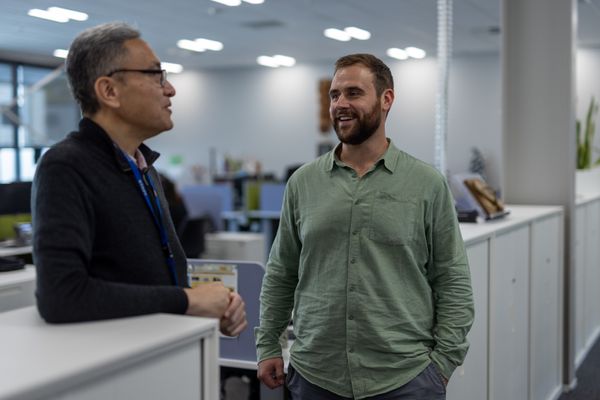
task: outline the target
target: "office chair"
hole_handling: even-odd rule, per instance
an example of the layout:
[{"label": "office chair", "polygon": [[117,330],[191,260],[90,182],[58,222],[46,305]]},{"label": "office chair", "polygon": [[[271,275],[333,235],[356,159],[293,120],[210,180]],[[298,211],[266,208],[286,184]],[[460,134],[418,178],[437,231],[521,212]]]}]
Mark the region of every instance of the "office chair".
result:
[{"label": "office chair", "polygon": [[186,217],[181,223],[177,230],[178,236],[184,251],[187,258],[199,258],[205,250],[205,233],[213,231],[213,226],[210,217],[204,216],[202,217],[198,217],[192,218]]}]

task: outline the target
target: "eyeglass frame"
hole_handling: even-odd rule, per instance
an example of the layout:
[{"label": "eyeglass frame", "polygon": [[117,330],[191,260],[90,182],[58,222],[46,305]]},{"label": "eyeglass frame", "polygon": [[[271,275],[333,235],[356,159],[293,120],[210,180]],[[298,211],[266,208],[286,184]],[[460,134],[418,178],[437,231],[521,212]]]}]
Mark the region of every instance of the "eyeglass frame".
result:
[{"label": "eyeglass frame", "polygon": [[135,72],[147,74],[161,74],[159,83],[161,87],[164,87],[167,81],[167,69],[131,69],[124,68],[120,69],[116,69],[105,75],[110,78],[113,74],[121,72]]}]

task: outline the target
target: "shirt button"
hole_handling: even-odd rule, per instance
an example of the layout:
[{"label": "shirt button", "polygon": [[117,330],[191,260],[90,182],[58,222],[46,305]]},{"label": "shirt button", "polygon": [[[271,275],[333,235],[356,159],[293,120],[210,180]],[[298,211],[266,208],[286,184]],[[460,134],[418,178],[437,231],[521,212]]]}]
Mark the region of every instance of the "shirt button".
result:
[{"label": "shirt button", "polygon": [[350,353],[353,353],[354,351],[353,347],[352,349],[351,347],[349,350]]},{"label": "shirt button", "polygon": [[352,233],[355,237],[358,233],[358,231],[353,231]]},{"label": "shirt button", "polygon": [[352,285],[349,289],[350,292],[354,292],[355,291],[355,287],[353,286]]},{"label": "shirt button", "polygon": [[356,259],[354,258],[352,258],[351,261],[352,264],[355,264],[356,263]]},{"label": "shirt button", "polygon": [[349,320],[354,320],[354,318],[351,314],[349,317]]}]

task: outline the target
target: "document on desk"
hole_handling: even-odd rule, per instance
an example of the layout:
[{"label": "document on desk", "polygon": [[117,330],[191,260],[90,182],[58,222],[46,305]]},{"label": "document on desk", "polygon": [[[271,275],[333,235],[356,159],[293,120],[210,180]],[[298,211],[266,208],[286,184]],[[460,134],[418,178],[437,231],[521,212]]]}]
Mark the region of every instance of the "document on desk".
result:
[{"label": "document on desk", "polygon": [[232,292],[238,292],[238,276],[237,265],[233,264],[206,263],[200,262],[196,262],[188,260],[188,270],[189,284],[192,288],[202,284],[216,282],[220,282]]}]

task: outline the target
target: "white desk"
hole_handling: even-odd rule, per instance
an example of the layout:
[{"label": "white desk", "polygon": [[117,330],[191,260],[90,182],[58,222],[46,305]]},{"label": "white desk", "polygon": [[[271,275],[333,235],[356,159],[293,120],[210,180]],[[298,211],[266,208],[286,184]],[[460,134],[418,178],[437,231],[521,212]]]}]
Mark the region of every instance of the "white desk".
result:
[{"label": "white desk", "polygon": [[165,314],[156,314],[144,316],[87,323],[49,325],[42,320],[33,306],[0,314],[0,400],[30,399],[42,399],[82,400],[99,399],[195,399],[213,400],[219,398],[218,345],[217,320]]},{"label": "white desk", "polygon": [[14,271],[0,272],[0,312],[7,311],[23,307],[30,306],[35,304],[35,282],[36,276],[34,266],[28,265],[23,269]]},{"label": "white desk", "polygon": [[32,246],[30,245],[28,246],[0,247],[0,257],[4,257],[31,254],[32,252]]}]

